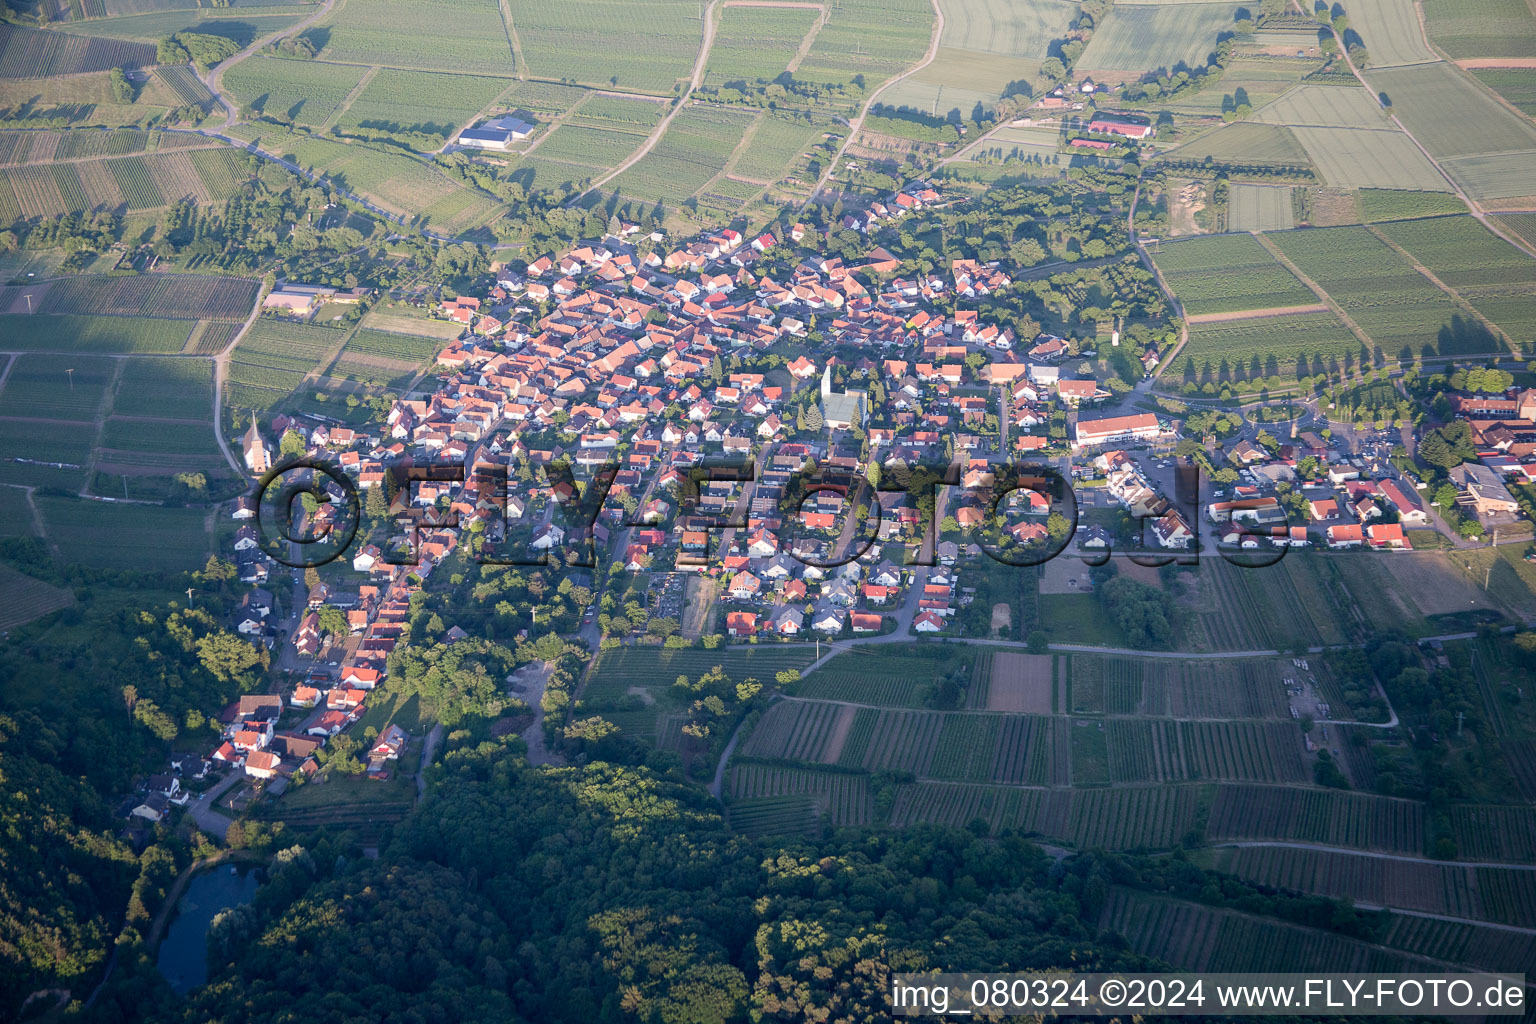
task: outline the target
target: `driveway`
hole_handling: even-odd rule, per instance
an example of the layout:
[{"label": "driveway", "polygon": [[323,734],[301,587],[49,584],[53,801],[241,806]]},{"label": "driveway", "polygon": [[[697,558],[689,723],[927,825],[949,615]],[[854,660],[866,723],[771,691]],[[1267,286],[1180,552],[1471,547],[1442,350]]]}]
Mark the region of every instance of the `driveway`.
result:
[{"label": "driveway", "polygon": [[188,805],[187,811],[200,829],[213,835],[223,841],[232,822],[231,818],[214,809],[216,803],[223,794],[245,779],[244,773],[238,770],[232,770],[229,775]]}]

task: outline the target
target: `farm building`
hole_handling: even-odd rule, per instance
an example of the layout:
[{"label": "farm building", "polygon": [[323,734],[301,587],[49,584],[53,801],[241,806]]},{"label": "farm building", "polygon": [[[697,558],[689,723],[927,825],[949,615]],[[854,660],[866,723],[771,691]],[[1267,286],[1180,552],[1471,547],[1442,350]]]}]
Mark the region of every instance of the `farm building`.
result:
[{"label": "farm building", "polygon": [[525,140],[530,136],[535,126],[510,115],[487,121],[477,127],[466,129],[459,134],[457,144],[464,147],[506,151],[513,142]]},{"label": "farm building", "polygon": [[1106,114],[1093,118],[1087,127],[1090,132],[1105,134],[1112,134],[1138,140],[1145,139],[1151,136],[1153,130],[1151,124],[1131,116]]}]

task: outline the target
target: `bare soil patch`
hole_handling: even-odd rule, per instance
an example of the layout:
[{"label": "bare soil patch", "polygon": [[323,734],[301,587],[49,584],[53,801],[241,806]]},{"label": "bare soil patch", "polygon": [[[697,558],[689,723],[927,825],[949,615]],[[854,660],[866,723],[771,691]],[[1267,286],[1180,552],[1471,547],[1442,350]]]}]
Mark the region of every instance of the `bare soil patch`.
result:
[{"label": "bare soil patch", "polygon": [[1263,309],[1221,312],[1191,315],[1186,318],[1186,322],[1190,324],[1211,323],[1237,320],[1271,318],[1295,314],[1328,312],[1328,308],[1325,304],[1315,303],[1285,307],[1275,307]]},{"label": "bare soil patch", "polygon": [[988,710],[1020,713],[1049,714],[1053,713],[1052,656],[999,651],[993,658],[987,706]]},{"label": "bare soil patch", "polygon": [[991,611],[991,630],[994,634],[998,634],[1000,630],[1006,627],[1011,628],[1011,606],[1005,602],[1001,602],[994,605]]},{"label": "bare soil patch", "polygon": [[827,764],[835,764],[839,760],[858,709],[851,705],[845,705],[840,708],[839,716],[834,724],[820,761]]},{"label": "bare soil patch", "polygon": [[1463,572],[1448,564],[1447,556],[1438,552],[1411,553],[1390,552],[1383,554],[1382,559],[1392,577],[1399,582],[1398,592],[1407,597],[1427,616],[1466,611],[1476,608],[1495,608],[1489,596]]}]

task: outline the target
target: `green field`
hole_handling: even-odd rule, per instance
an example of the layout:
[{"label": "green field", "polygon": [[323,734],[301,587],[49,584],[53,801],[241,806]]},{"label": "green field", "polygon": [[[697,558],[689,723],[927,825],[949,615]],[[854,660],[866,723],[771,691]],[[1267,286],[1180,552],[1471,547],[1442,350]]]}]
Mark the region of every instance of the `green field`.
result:
[{"label": "green field", "polygon": [[1272,186],[1235,183],[1230,186],[1227,227],[1233,231],[1254,231],[1287,230],[1295,226],[1292,200],[1293,190],[1291,186]]},{"label": "green field", "polygon": [[358,64],[510,75],[515,71],[509,38],[496,0],[425,0],[405,6],[388,0],[343,0],[318,26],[328,31],[321,55],[324,59]]},{"label": "green field", "polygon": [[74,489],[81,485],[83,468],[87,463],[96,434],[94,425],[87,423],[70,423],[44,420],[0,419],[0,451],[5,453],[0,462],[0,482],[28,485],[52,485]]},{"label": "green field", "polygon": [[[520,45],[520,56],[530,76],[650,93],[669,94],[674,83],[689,74],[703,38],[699,4],[672,0],[571,0],[557,5],[536,0],[506,0]],[[613,26],[623,25],[622,41],[615,40]]]},{"label": "green field", "polygon": [[696,193],[720,172],[758,114],[729,109],[699,106],[690,106],[679,113],[655,147],[637,163],[614,180],[612,185],[626,197],[648,203],[679,204]]},{"label": "green field", "polygon": [[341,342],[346,334],[333,328],[262,319],[254,325],[233,352],[228,371],[227,397],[230,405],[240,409],[264,410],[280,402],[310,373],[323,370],[331,353]]},{"label": "green field", "polygon": [[1384,221],[1465,213],[1466,205],[1452,193],[1369,189],[1361,189],[1359,196],[1359,206],[1362,219],[1369,223]]},{"label": "green field", "polygon": [[953,112],[969,118],[977,102],[987,106],[995,102],[1013,82],[1032,83],[1052,42],[1064,37],[1077,11],[1077,5],[1067,0],[1023,0],[1011,3],[1000,0],[942,0],[944,26],[935,60],[882,95],[882,102],[898,107],[907,106],[932,115],[947,116]]},{"label": "green field", "polygon": [[722,10],[710,52],[704,80],[705,85],[715,87],[738,81],[750,83],[770,81],[783,74],[820,16],[819,12],[812,9],[729,7]]},{"label": "green field", "polygon": [[925,53],[932,36],[934,16],[929,0],[839,0],[834,15],[817,34],[797,73],[797,77],[818,82],[851,84],[860,77],[866,93],[893,75],[916,64]]},{"label": "green field", "polygon": [[1350,28],[1360,36],[1370,56],[1370,67],[1388,67],[1436,61],[1440,58],[1425,43],[1413,0],[1352,0],[1347,10]]},{"label": "green field", "polygon": [[17,356],[0,393],[0,416],[90,422],[103,406],[103,400],[113,378],[117,361],[106,357],[72,355],[25,354]]},{"label": "green field", "polygon": [[1090,71],[1149,71],[1180,66],[1201,67],[1216,49],[1218,33],[1233,30],[1240,5],[1216,3],[1179,3],[1123,4],[1115,7],[1096,30],[1088,46],[1077,62],[1077,67]]},{"label": "green field", "polygon": [[1378,128],[1388,125],[1387,117],[1377,101],[1365,89],[1354,87],[1300,85],[1270,104],[1255,112],[1252,120],[1272,124],[1345,128]]},{"label": "green field", "polygon": [[50,541],[57,545],[63,559],[104,568],[169,571],[188,570],[202,566],[210,551],[210,540],[205,521],[208,514],[202,510],[133,505],[39,495],[35,497]]},{"label": "green field", "polygon": [[365,328],[357,331],[345,346],[336,362],[328,371],[329,377],[350,380],[371,386],[387,386],[400,387],[410,383],[444,345],[440,340],[429,337],[393,333]]},{"label": "green field", "polygon": [[445,74],[383,69],[373,78],[335,123],[338,128],[403,133],[426,136],[440,145],[456,132],[473,121],[477,115],[505,92],[511,83],[507,79],[457,74]]},{"label": "green field", "polygon": [[1309,165],[1308,154],[1291,129],[1284,126],[1237,122],[1201,136],[1168,152],[1169,159],[1200,162],[1207,160],[1220,164],[1305,167]]},{"label": "green field", "polygon": [[156,416],[180,419],[211,419],[213,411],[212,394],[213,367],[210,359],[144,357],[126,360],[112,407],[114,414],[129,416]]},{"label": "green field", "polygon": [[1291,129],[1328,185],[1344,188],[1418,189],[1425,190],[1450,189],[1442,176],[1405,133],[1394,130],[1298,126]]},{"label": "green field", "polygon": [[[1190,315],[1311,305],[1318,301],[1315,295],[1282,265],[1258,240],[1247,234],[1227,234],[1163,243],[1153,258]],[[1289,211],[1289,195],[1284,200]]]},{"label": "green field", "polygon": [[1281,250],[1338,302],[1388,358],[1496,351],[1503,347],[1446,295],[1411,267],[1398,254],[1363,227],[1340,227],[1277,233],[1269,236]]},{"label": "green field", "polygon": [[192,275],[157,274],[125,277],[82,275],[53,283],[35,309],[38,313],[85,314],[130,317],[160,317],[176,319],[215,319],[241,322],[251,313],[259,287],[258,280]]},{"label": "green field", "polygon": [[584,699],[623,697],[630,687],[669,688],[680,674],[695,679],[717,665],[735,682],[754,677],[770,685],[778,671],[791,668],[799,669],[810,663],[814,656],[813,644],[748,646],[736,646],[711,650],[700,648],[669,650],[658,647],[627,647],[601,652],[583,693]]},{"label": "green field", "polygon": [[[1170,111],[1207,116],[1219,116],[1245,102],[1257,112],[1252,119],[1270,121],[1260,115],[1283,96],[1289,96],[1299,79],[1320,67],[1320,61],[1316,56],[1278,58],[1267,55],[1239,55],[1233,58],[1217,82],[1167,100],[1166,105]],[[1315,47],[1315,36],[1298,49]]]},{"label": "green field", "polygon": [[1433,42],[1454,59],[1495,57],[1504,58],[1536,58],[1536,20],[1525,0],[1424,0],[1423,6],[1427,30]]},{"label": "green field", "polygon": [[287,122],[318,127],[325,124],[368,71],[364,67],[265,57],[256,55],[234,66],[223,78],[223,83],[242,106],[252,106],[265,116]]},{"label": "green field", "polygon": [[749,142],[748,148],[740,154],[732,170],[733,175],[756,181],[774,182],[797,168],[801,156],[820,140],[823,134],[834,127],[824,122],[795,118],[769,113],[760,120]]},{"label": "green field", "polygon": [[[20,625],[74,604],[74,594],[69,590],[55,586],[20,572],[7,565],[0,564],[0,634],[4,634]],[[10,511],[12,502],[18,497],[24,502],[21,492],[13,488],[4,488],[0,496],[0,507]],[[31,525],[30,509],[19,510],[25,524]]]},{"label": "green field", "polygon": [[[1315,313],[1191,325],[1189,343],[1164,375],[1165,381],[1228,384],[1241,391],[1247,382],[1280,376],[1282,385],[1299,376],[1340,372],[1347,357],[1357,357],[1361,343],[1332,313]],[[1259,360],[1258,372],[1254,372],[1253,360]],[[1302,373],[1301,361],[1306,360],[1306,373]]]},{"label": "green field", "polygon": [[20,350],[49,352],[170,353],[182,351],[194,325],[184,320],[146,318],[126,318],[80,315],[0,314],[0,336],[7,339],[6,346]]},{"label": "green field", "polygon": [[297,134],[274,136],[257,130],[261,146],[372,200],[385,210],[407,218],[419,217],[436,231],[459,231],[485,224],[499,209],[495,200],[456,181],[421,160],[406,155],[356,143],[350,145]]},{"label": "green field", "polygon": [[1472,72],[1481,82],[1529,116],[1536,116],[1536,77],[1527,70],[1479,69]]},{"label": "green field", "polygon": [[1474,199],[1498,199],[1536,194],[1536,126],[1501,105],[1455,68],[1445,62],[1368,72],[1370,85],[1390,98],[1395,113],[1414,136]]},{"label": "green field", "polygon": [[628,131],[618,131],[569,123],[558,127],[540,143],[535,152],[517,162],[514,177],[527,187],[552,188],[568,182],[574,185],[581,185],[611,169],[633,153],[645,141],[645,135]]},{"label": "green field", "polygon": [[1536,260],[1494,235],[1469,216],[1386,223],[1381,230],[1473,306],[1517,342],[1529,342],[1536,327]]}]

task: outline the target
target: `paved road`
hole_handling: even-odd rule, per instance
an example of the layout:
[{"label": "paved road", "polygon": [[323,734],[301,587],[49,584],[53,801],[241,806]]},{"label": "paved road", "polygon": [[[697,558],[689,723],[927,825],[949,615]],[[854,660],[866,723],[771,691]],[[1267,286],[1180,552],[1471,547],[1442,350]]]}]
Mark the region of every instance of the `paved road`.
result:
[{"label": "paved road", "polygon": [[245,776],[239,769],[230,770],[229,775],[188,805],[187,812],[201,829],[224,841],[229,827],[233,822],[228,816],[214,809],[214,804],[227,791],[243,781]]}]

